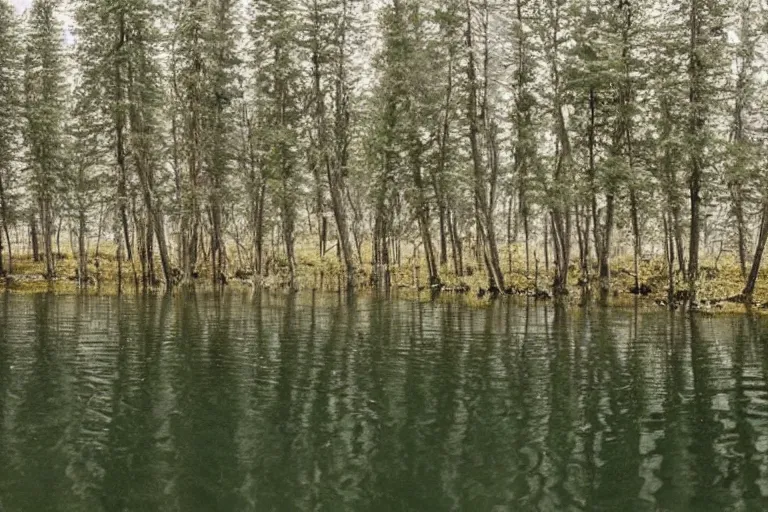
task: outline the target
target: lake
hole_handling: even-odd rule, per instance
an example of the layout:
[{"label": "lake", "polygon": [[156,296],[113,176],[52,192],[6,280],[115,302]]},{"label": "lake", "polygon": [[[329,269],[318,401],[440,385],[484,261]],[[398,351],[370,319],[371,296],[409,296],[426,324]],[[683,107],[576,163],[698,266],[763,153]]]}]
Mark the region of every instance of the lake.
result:
[{"label": "lake", "polygon": [[658,309],[562,309],[550,304],[502,301],[480,310],[457,303],[435,303],[306,293],[294,296],[232,291],[221,294],[105,297],[0,294],[0,511],[306,511],[696,510],[768,510],[768,323],[745,316],[694,316]]}]

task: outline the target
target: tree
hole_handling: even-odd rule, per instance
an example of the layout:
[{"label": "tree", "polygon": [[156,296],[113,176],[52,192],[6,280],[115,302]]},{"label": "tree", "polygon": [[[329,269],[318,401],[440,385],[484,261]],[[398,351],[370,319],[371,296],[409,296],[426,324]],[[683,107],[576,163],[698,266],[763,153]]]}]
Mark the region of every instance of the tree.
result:
[{"label": "tree", "polygon": [[[20,106],[21,92],[18,87],[21,73],[21,63],[19,59],[19,52],[21,41],[20,28],[12,5],[3,0],[0,4],[0,112],[3,112],[3,118],[0,124],[0,275],[13,272],[13,259],[10,234],[10,227],[14,221],[16,197],[13,191],[18,182],[17,163],[20,123]],[[4,260],[4,247],[8,257]]]},{"label": "tree", "polygon": [[[336,224],[341,255],[344,264],[348,289],[355,288],[356,266],[350,236],[346,201],[350,138],[350,83],[349,72],[350,46],[348,35],[353,18],[350,6],[347,0],[336,2],[323,2],[312,0],[308,10],[307,43],[311,61],[311,100],[313,107],[310,114],[312,119],[309,140],[309,165],[314,178],[321,257],[325,252],[325,218],[322,213],[325,204],[324,183],[328,186],[331,207]],[[331,112],[327,114],[329,103]]]},{"label": "tree", "polygon": [[717,92],[715,76],[719,71],[722,41],[725,37],[724,24],[724,16],[725,4],[717,0],[691,0],[684,6],[687,10],[689,43],[687,51],[688,61],[687,79],[689,107],[688,116],[687,137],[689,165],[690,216],[691,220],[688,270],[689,290],[692,301],[696,302],[699,274],[699,260],[701,225],[702,189],[706,164],[704,159],[707,134],[705,130],[712,103],[716,98]]},{"label": "tree", "polygon": [[[467,120],[469,125],[468,136],[472,158],[474,195],[476,213],[478,242],[482,249],[481,254],[488,276],[490,289],[504,290],[504,278],[501,270],[496,239],[494,212],[499,170],[498,160],[497,129],[491,102],[489,76],[489,7],[487,2],[483,2],[480,15],[482,20],[481,24],[482,50],[481,70],[482,82],[478,77],[478,52],[474,37],[473,10],[471,3],[466,0],[466,27],[465,38],[467,54],[467,63],[466,68],[468,93],[467,98]],[[483,152],[488,156],[483,158]]]},{"label": "tree", "polygon": [[563,10],[560,0],[547,0],[543,6],[541,34],[546,62],[548,68],[550,112],[554,142],[554,150],[550,159],[552,169],[552,180],[546,192],[549,204],[551,229],[554,253],[555,273],[552,291],[557,295],[567,294],[567,285],[571,245],[572,227],[572,202],[571,198],[572,170],[573,166],[571,144],[565,113],[565,94],[562,72],[563,51],[561,46],[567,35],[564,25]]},{"label": "tree", "polygon": [[295,243],[297,194],[300,181],[298,169],[299,142],[298,127],[300,120],[298,53],[299,47],[296,37],[297,19],[296,9],[291,0],[281,0],[269,2],[259,0],[253,4],[253,14],[250,29],[254,44],[254,58],[257,94],[265,99],[264,134],[266,138],[266,153],[264,162],[270,177],[274,177],[275,185],[274,193],[280,213],[280,219],[288,269],[288,287],[293,290],[297,289]]},{"label": "tree", "polygon": [[63,151],[63,124],[65,116],[64,59],[62,46],[63,30],[58,18],[58,6],[56,0],[35,0],[30,8],[25,45],[24,68],[24,95],[25,141],[27,152],[27,165],[31,172],[30,184],[35,196],[43,239],[46,276],[51,281],[56,275],[53,249],[53,235],[56,200],[61,184],[65,163]]}]

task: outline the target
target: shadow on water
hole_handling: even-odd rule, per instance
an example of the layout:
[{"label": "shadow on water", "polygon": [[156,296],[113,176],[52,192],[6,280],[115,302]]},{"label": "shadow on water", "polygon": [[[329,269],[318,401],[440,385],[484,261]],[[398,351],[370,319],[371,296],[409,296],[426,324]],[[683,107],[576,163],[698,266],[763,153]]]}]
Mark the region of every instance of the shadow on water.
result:
[{"label": "shadow on water", "polygon": [[260,510],[765,510],[768,506],[768,358],[765,321],[747,317],[699,317],[677,312],[602,308],[568,309],[550,303],[500,301],[481,311],[455,303],[437,304],[337,295],[277,295],[257,292],[121,297],[0,296],[0,508],[11,510]]}]

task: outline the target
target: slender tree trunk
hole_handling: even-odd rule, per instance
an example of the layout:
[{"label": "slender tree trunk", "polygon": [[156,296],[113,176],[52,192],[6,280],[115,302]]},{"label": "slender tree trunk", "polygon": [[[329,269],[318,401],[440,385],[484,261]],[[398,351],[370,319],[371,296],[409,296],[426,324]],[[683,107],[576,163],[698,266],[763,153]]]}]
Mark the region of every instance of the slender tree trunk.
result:
[{"label": "slender tree trunk", "polygon": [[347,286],[350,290],[355,287],[356,272],[355,259],[350,239],[346,210],[344,206],[342,176],[340,171],[336,170],[331,170],[330,165],[327,170],[331,200],[331,204],[337,229],[342,258],[345,266]]},{"label": "slender tree trunk", "polygon": [[298,290],[298,284],[296,278],[295,231],[295,219],[296,213],[292,198],[291,182],[293,171],[288,160],[290,158],[288,154],[290,150],[282,143],[277,151],[280,153],[281,163],[280,174],[282,183],[281,198],[281,219],[282,233],[289,273],[288,278],[288,287],[290,291],[294,291]]},{"label": "slender tree trunk", "polygon": [[256,271],[259,276],[263,276],[265,271],[264,262],[264,248],[263,244],[264,236],[264,208],[266,188],[266,183],[262,183],[259,191],[256,210],[254,244],[256,261],[255,268]]},{"label": "slender tree trunk", "polygon": [[546,214],[544,221],[544,226],[543,243],[544,247],[545,269],[549,273],[550,262],[549,253],[549,214]]},{"label": "slender tree trunk", "polygon": [[[622,130],[625,140],[627,159],[630,175],[634,177],[635,167],[634,162],[633,113],[633,84],[631,76],[631,71],[634,64],[631,53],[631,34],[634,27],[634,18],[633,3],[625,1],[618,4],[623,19],[622,32],[622,59],[624,74],[623,86],[619,89],[619,101],[621,108],[620,118]],[[639,208],[638,204],[637,187],[632,181],[629,186],[630,190],[630,211],[633,235],[633,252],[635,288],[639,291],[639,260],[641,249],[641,238],[638,212]],[[611,245],[610,240],[613,227],[613,199],[611,195],[611,201],[609,212],[611,218],[606,227],[606,268]]]},{"label": "slender tree trunk", "polygon": [[673,229],[670,215],[665,213],[663,218],[665,241],[665,249],[668,283],[668,301],[670,305],[673,303],[675,292],[675,281],[674,277],[675,273],[675,255],[676,251],[674,241]]},{"label": "slender tree trunk", "polygon": [[680,209],[678,206],[673,206],[672,210],[674,233],[674,239],[678,262],[679,270],[684,279],[688,279],[688,277],[685,265],[684,247],[683,240],[683,232]]},{"label": "slender tree trunk", "polygon": [[690,181],[690,237],[688,271],[688,277],[690,297],[692,302],[696,301],[699,273],[699,252],[701,228],[700,212],[701,208],[701,190],[702,168],[701,155],[702,147],[698,140],[704,125],[702,98],[703,67],[699,50],[700,27],[699,18],[700,0],[692,0],[690,7],[690,25],[689,70],[689,99],[690,117],[688,134],[691,138],[690,149],[690,164],[691,168]]},{"label": "slender tree trunk", "polygon": [[150,164],[151,158],[145,145],[149,143],[142,117],[139,111],[140,105],[138,100],[134,98],[134,84],[133,69],[129,62],[127,78],[128,94],[128,107],[132,139],[135,138],[137,142],[134,152],[134,163],[141,188],[145,207],[149,219],[153,222],[155,234],[157,240],[163,272],[167,287],[173,287],[174,281],[165,234],[163,213],[155,198],[154,181]]},{"label": "slender tree trunk", "polygon": [[746,233],[747,231],[743,203],[741,196],[741,191],[738,191],[734,200],[733,208],[737,231],[739,260],[741,273],[743,278],[746,278],[747,274],[747,237]]},{"label": "slender tree trunk", "polygon": [[551,40],[553,47],[550,68],[553,92],[553,104],[555,117],[556,139],[556,151],[554,177],[555,185],[553,206],[551,210],[551,222],[554,253],[555,275],[553,285],[553,292],[556,296],[567,294],[567,286],[570,254],[571,234],[571,214],[567,189],[567,181],[566,174],[569,169],[571,161],[571,147],[564,116],[558,55],[560,54],[560,4],[555,1],[552,22],[552,35]]},{"label": "slender tree trunk", "polygon": [[145,247],[147,267],[147,284],[154,287],[157,283],[157,280],[154,263],[154,239],[155,237],[153,219],[148,216],[145,220],[145,229],[146,233],[145,242]]},{"label": "slender tree trunk", "polygon": [[224,273],[223,258],[224,260],[224,245],[222,235],[222,211],[220,193],[220,185],[216,184],[215,189],[216,191],[210,199],[211,235],[211,258],[212,280],[213,284],[223,284],[226,280]]},{"label": "slender tree trunk", "polygon": [[30,234],[32,249],[33,257],[33,261],[36,262],[42,261],[41,260],[39,249],[39,240],[37,219],[36,215],[32,215],[30,222]]},{"label": "slender tree trunk", "polygon": [[[4,233],[0,232],[0,276],[4,276],[6,273],[4,262],[3,251],[3,234]],[[4,222],[0,222],[1,223],[4,225]]]},{"label": "slender tree trunk", "polygon": [[[13,273],[13,254],[11,241],[10,237],[8,224],[4,222],[3,224],[4,232],[6,238],[7,246],[7,265],[6,265],[8,274]],[[0,233],[0,237],[2,237],[4,233]]]},{"label": "slender tree trunk", "polygon": [[42,197],[39,201],[41,229],[42,228],[44,259],[46,270],[46,278],[51,281],[55,276],[55,263],[53,249],[53,217],[50,207],[50,202],[46,197]]},{"label": "slender tree trunk", "polygon": [[87,286],[88,284],[87,255],[86,244],[86,238],[87,228],[85,211],[82,207],[78,213],[78,275],[80,286]]},{"label": "slender tree trunk", "polygon": [[634,276],[634,285],[636,290],[639,290],[639,260],[641,249],[641,243],[638,212],[637,193],[633,186],[630,190],[630,212],[633,237],[633,254]]},{"label": "slender tree trunk", "polygon": [[768,239],[768,200],[763,199],[763,203],[759,233],[750,271],[746,281],[745,286],[742,292],[745,301],[751,301],[759,274],[763,255],[766,243]]},{"label": "slender tree trunk", "polygon": [[[733,113],[732,141],[739,153],[744,149],[745,136],[744,131],[744,117],[743,113],[753,80],[751,74],[754,61],[755,46],[760,39],[753,37],[752,22],[751,17],[753,16],[752,7],[749,2],[741,3],[739,45],[738,53],[740,57],[735,90],[735,97]],[[747,227],[745,219],[744,202],[744,188],[741,174],[743,170],[740,166],[741,162],[738,156],[736,160],[738,166],[735,177],[728,183],[728,187],[732,202],[732,210],[736,223],[738,242],[739,261],[742,277],[747,279]]]},{"label": "slender tree trunk", "polygon": [[448,229],[451,245],[451,252],[454,271],[457,277],[463,277],[463,266],[461,246],[461,242],[458,231],[457,224],[455,217],[451,210],[447,210],[447,219]]},{"label": "slender tree trunk", "polygon": [[[3,229],[0,232],[0,274],[6,272],[10,275],[13,271],[12,250],[8,227],[10,215],[6,197],[6,193],[1,174],[0,176],[0,225]],[[4,235],[7,242],[7,256],[5,266],[2,261],[3,245],[3,239]]]},{"label": "slender tree trunk", "polygon": [[448,238],[446,227],[446,208],[442,205],[438,207],[439,223],[439,230],[440,262],[440,266],[445,266],[448,262],[447,236]]},{"label": "slender tree trunk", "polygon": [[411,134],[412,140],[414,147],[411,151],[411,162],[413,179],[416,190],[416,212],[429,275],[429,282],[430,286],[440,286],[439,269],[432,240],[432,236],[430,230],[429,206],[427,202],[426,191],[426,185],[422,177],[422,165],[421,161],[423,149],[419,143],[416,134]]},{"label": "slender tree trunk", "polygon": [[123,266],[123,243],[119,223],[120,221],[118,217],[115,221],[114,229],[116,250],[115,259],[117,263],[117,291],[118,295],[122,293]]},{"label": "slender tree trunk", "polygon": [[512,235],[512,221],[513,201],[513,197],[511,194],[508,201],[507,216],[507,241],[508,263],[508,272],[511,274],[513,270],[512,257],[513,236]]},{"label": "slender tree trunk", "polygon": [[525,261],[526,277],[530,277],[530,220],[526,211],[522,218],[525,241]]},{"label": "slender tree trunk", "polygon": [[[474,45],[472,34],[472,13],[471,2],[467,0],[466,5],[467,26],[465,36],[468,53],[467,76],[469,93],[468,98],[468,105],[469,139],[474,172],[474,191],[477,216],[478,241],[482,244],[483,258],[485,262],[489,280],[489,287],[504,291],[504,279],[500,268],[492,213],[493,195],[493,179],[489,179],[481,154],[478,140],[479,126],[477,109],[478,105],[478,89],[475,65]],[[490,194],[487,186],[490,180],[491,188]]]},{"label": "slender tree trunk", "polygon": [[118,31],[113,60],[114,88],[114,109],[115,149],[118,173],[118,192],[117,204],[123,231],[122,237],[124,241],[128,260],[133,260],[130,240],[129,225],[127,209],[127,173],[125,153],[125,121],[124,81],[122,75],[122,69],[124,62],[123,48],[126,41],[125,14],[121,9],[118,13]]},{"label": "slender tree trunk", "polygon": [[63,221],[63,217],[59,215],[56,231],[56,251],[54,255],[54,262],[58,260],[63,255],[61,249],[60,237],[62,228]]}]

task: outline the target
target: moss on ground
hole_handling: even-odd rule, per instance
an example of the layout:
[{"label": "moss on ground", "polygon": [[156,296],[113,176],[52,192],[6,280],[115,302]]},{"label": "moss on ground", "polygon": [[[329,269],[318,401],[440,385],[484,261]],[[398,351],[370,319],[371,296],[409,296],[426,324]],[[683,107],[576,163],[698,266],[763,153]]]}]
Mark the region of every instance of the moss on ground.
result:
[{"label": "moss on ground", "polygon": [[[44,277],[45,268],[43,262],[34,262],[29,254],[15,258],[13,273],[0,282],[0,288],[19,293],[51,292],[64,294],[80,292],[77,279],[77,260],[70,254],[62,254],[56,262],[57,279],[49,283]],[[738,262],[727,254],[717,261],[705,259],[702,265],[698,296],[707,309],[725,312],[744,312],[746,305],[726,301],[742,292],[743,282]],[[314,248],[302,247],[297,252],[297,278],[301,290],[342,291],[346,283],[343,266],[333,251],[321,257]],[[529,295],[549,289],[553,278],[552,271],[539,262],[537,278],[534,263],[529,274],[525,273],[525,263],[520,247],[514,247],[510,253],[505,248],[500,255],[507,289],[516,294]],[[479,307],[489,304],[492,299],[488,294],[479,297],[479,292],[487,287],[487,276],[473,261],[466,265],[470,271],[458,277],[450,265],[440,269],[444,290],[437,299],[450,302],[460,295],[463,302]],[[432,300],[436,297],[428,287],[428,271],[423,261],[409,256],[402,258],[401,264],[390,266],[391,291],[393,295],[414,300]],[[268,270],[263,277],[253,276],[243,269],[230,265],[230,284],[234,286],[259,286],[272,290],[281,290],[287,285],[288,265],[284,257],[279,255],[268,259]],[[118,268],[113,249],[105,245],[100,257],[89,256],[88,270],[92,280],[87,293],[117,293]],[[651,288],[642,303],[652,307],[655,303],[664,304],[667,298],[667,275],[663,258],[644,259],[639,266],[639,282]],[[634,306],[636,297],[629,292],[634,285],[633,261],[630,255],[612,259],[612,293],[608,302],[614,306]],[[768,271],[763,270],[758,281],[751,311],[768,313]],[[574,264],[569,275],[570,296],[564,299],[573,305],[582,301],[581,272]],[[356,280],[361,289],[370,289],[372,267],[369,263],[360,266]],[[123,290],[131,290],[135,283],[133,265],[128,262],[123,265]],[[199,284],[208,286],[210,273],[204,261],[200,266]],[[677,276],[676,289],[683,290],[688,286]],[[591,287],[596,297],[598,288],[597,279],[592,276]],[[370,262],[370,255],[364,252],[362,260]],[[161,272],[158,260],[156,270]],[[137,262],[135,272],[140,273]]]}]

